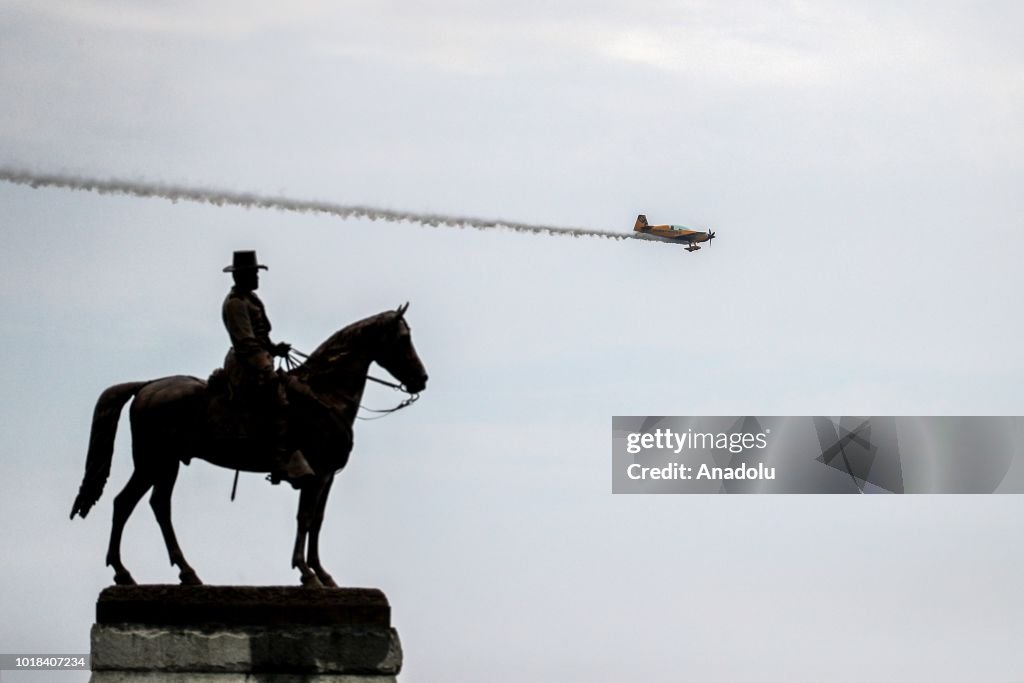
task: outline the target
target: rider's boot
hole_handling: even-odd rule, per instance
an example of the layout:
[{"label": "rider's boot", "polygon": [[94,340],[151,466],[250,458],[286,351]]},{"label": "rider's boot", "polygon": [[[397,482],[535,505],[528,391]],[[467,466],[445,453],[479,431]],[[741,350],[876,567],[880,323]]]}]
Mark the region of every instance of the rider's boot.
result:
[{"label": "rider's boot", "polygon": [[275,455],[274,466],[270,476],[271,483],[276,484],[283,480],[287,481],[293,488],[298,489],[310,482],[316,476],[300,450],[278,449]]},{"label": "rider's boot", "polygon": [[288,446],[287,422],[282,415],[270,421],[274,450],[274,458],[269,479],[273,485],[283,480],[288,481],[294,489],[299,489],[315,477],[314,473],[301,451]]}]

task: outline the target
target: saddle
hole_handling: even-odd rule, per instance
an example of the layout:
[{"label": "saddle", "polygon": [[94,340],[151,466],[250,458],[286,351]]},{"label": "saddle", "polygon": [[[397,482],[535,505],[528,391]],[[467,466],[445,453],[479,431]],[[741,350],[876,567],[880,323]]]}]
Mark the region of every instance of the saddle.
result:
[{"label": "saddle", "polygon": [[[266,426],[260,422],[266,418],[264,412],[255,407],[253,398],[244,394],[237,385],[233,386],[228,373],[222,368],[216,368],[207,379],[207,427],[216,440],[235,441],[261,440],[265,438]],[[298,410],[308,418],[314,418],[319,422],[327,421],[346,431],[351,430],[339,410],[320,397],[305,383],[294,377],[281,372],[279,376],[288,400],[287,414],[290,421],[294,419]]]},{"label": "saddle", "polygon": [[253,412],[249,401],[236,400],[237,393],[228,380],[228,376],[223,368],[216,368],[207,379],[207,427],[218,440],[227,440],[231,441],[248,440],[254,432],[255,421]]}]

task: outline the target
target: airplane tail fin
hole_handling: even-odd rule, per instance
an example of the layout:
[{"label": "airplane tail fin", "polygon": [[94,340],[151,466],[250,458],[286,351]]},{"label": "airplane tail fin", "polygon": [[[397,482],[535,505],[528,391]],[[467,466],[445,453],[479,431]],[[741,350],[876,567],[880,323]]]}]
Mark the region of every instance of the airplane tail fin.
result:
[{"label": "airplane tail fin", "polygon": [[634,231],[641,231],[649,225],[645,215],[640,213],[637,218],[636,222],[634,226]]}]

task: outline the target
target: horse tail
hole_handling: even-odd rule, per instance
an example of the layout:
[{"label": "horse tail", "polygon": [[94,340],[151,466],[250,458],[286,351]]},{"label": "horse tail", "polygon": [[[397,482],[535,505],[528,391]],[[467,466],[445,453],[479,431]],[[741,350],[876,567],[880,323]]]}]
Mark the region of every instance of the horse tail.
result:
[{"label": "horse tail", "polygon": [[120,384],[112,386],[103,391],[97,401],[94,411],[84,477],[70,515],[71,520],[77,514],[84,519],[91,508],[99,499],[110,473],[115,437],[120,414],[125,404],[143,388],[150,381],[141,381]]}]

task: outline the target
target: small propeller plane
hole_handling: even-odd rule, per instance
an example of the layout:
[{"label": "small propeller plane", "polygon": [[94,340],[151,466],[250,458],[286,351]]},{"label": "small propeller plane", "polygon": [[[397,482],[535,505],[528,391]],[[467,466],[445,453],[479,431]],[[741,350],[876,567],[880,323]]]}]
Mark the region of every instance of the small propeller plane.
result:
[{"label": "small propeller plane", "polygon": [[649,225],[645,215],[639,214],[634,227],[634,237],[644,239],[688,244],[687,251],[693,252],[701,248],[697,243],[708,242],[715,238],[715,233],[711,231],[698,231],[679,225]]}]

